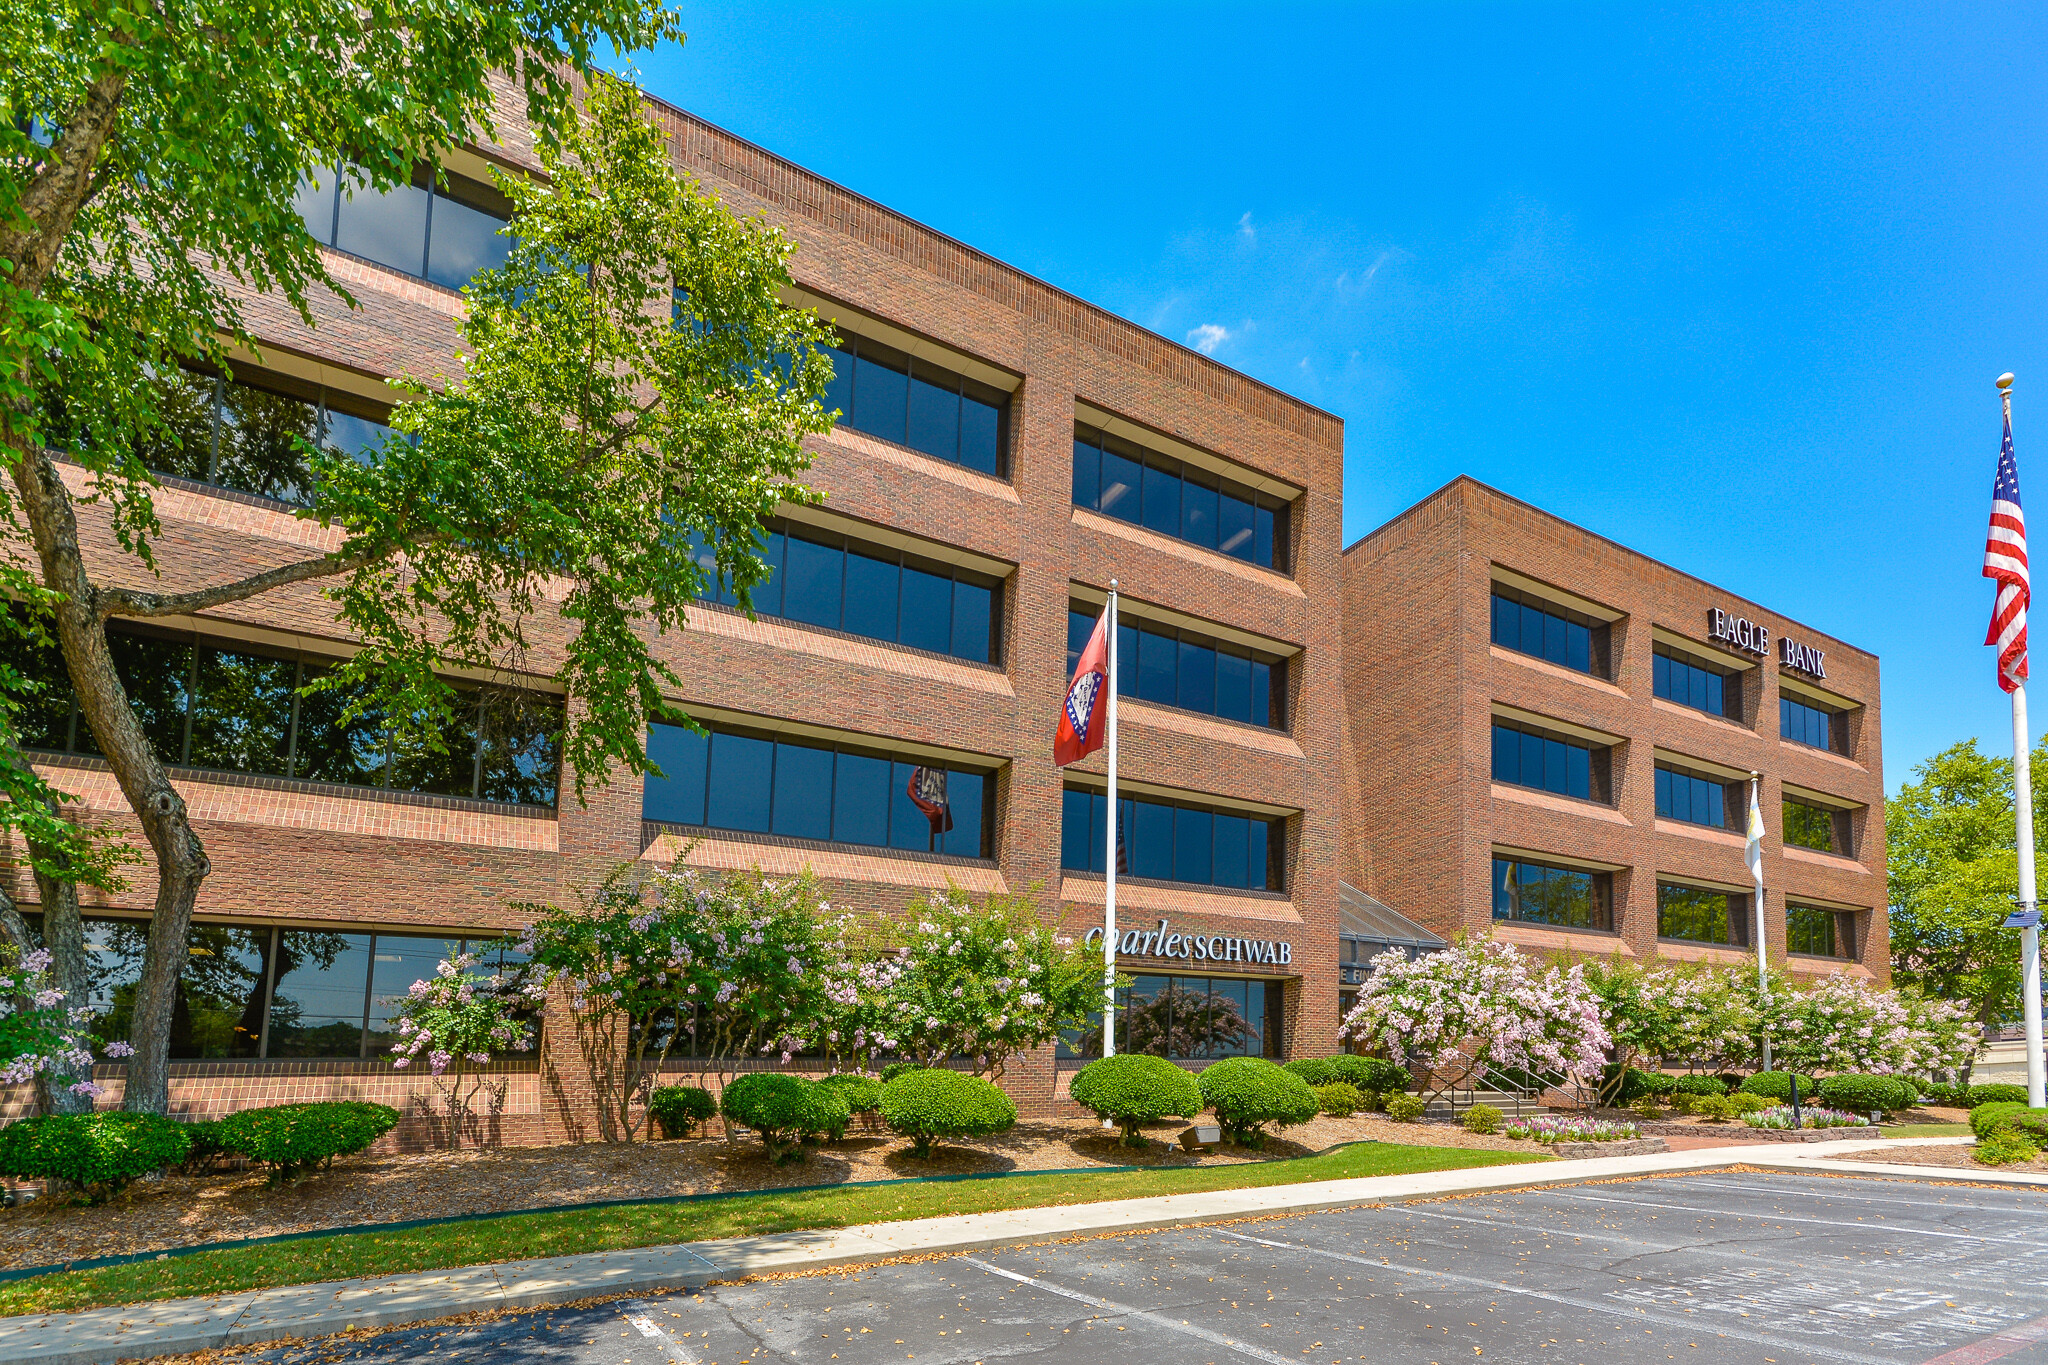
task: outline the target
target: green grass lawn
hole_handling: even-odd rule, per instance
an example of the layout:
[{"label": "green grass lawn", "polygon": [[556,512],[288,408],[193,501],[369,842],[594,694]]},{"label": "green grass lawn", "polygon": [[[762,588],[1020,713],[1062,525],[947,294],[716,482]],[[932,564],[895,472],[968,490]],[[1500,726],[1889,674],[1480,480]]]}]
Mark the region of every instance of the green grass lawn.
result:
[{"label": "green grass lawn", "polygon": [[1930,1122],[1924,1123],[1901,1124],[1882,1128],[1877,1135],[1888,1138],[1902,1138],[1948,1136],[1967,1136],[1971,1134],[1970,1126],[1964,1122]]},{"label": "green grass lawn", "polygon": [[778,1192],[693,1203],[634,1205],[597,1210],[510,1214],[486,1220],[386,1232],[367,1232],[206,1252],[166,1260],[59,1273],[0,1285],[0,1316],[57,1311],[502,1261],[1005,1209],[1056,1206],[1125,1198],[1465,1168],[1546,1159],[1540,1154],[1366,1143],[1294,1160],[1224,1166],[1035,1176]]}]

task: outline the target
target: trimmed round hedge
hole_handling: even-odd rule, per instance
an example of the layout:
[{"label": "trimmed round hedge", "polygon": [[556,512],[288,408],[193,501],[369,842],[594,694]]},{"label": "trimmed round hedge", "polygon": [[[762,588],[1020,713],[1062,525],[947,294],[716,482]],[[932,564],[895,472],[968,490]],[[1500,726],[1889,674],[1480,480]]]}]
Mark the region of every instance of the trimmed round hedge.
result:
[{"label": "trimmed round hedge", "polygon": [[1724,1096],[1729,1088],[1725,1080],[1717,1076],[1695,1075],[1686,1075],[1673,1078],[1672,1093],[1699,1096]]},{"label": "trimmed round hedge", "polygon": [[1475,1103],[1467,1108],[1461,1118],[1462,1126],[1469,1132],[1481,1135],[1497,1134],[1503,1125],[1504,1115],[1498,1107],[1484,1103]]},{"label": "trimmed round hedge", "polygon": [[1822,1080],[1819,1089],[1821,1099],[1827,1106],[1858,1114],[1866,1114],[1876,1111],[1893,1112],[1910,1107],[1917,1099],[1916,1089],[1910,1082],[1895,1076],[1858,1073],[1844,1073]]},{"label": "trimmed round hedge", "polygon": [[1357,1056],[1352,1054],[1337,1054],[1327,1059],[1336,1080],[1351,1084],[1364,1093],[1397,1093],[1405,1091],[1411,1082],[1411,1076],[1405,1067],[1382,1058]]},{"label": "trimmed round hedge", "polygon": [[1969,1120],[1973,1133],[1981,1141],[2000,1131],[2016,1132],[2037,1142],[2048,1142],[2048,1109],[2031,1109],[2023,1102],[1995,1102],[1979,1106],[1971,1111]]},{"label": "trimmed round hedge", "polygon": [[1341,1079],[1337,1074],[1331,1058],[1302,1058],[1283,1063],[1283,1069],[1297,1076],[1313,1089],[1336,1082]]},{"label": "trimmed round hedge", "polygon": [[1357,1087],[1346,1081],[1337,1081],[1324,1085],[1311,1087],[1316,1096],[1321,1113],[1336,1117],[1349,1117],[1365,1106],[1365,1099]]},{"label": "trimmed round hedge", "polygon": [[929,1157],[934,1139],[984,1136],[1005,1131],[1016,1123],[1015,1105],[999,1087],[984,1079],[937,1068],[915,1070],[899,1075],[883,1085],[879,1107],[883,1120],[892,1131],[912,1139],[912,1156]]},{"label": "trimmed round hedge", "polygon": [[1963,1104],[1972,1110],[1983,1105],[1993,1103],[2016,1103],[2024,1106],[2029,1098],[2025,1084],[2007,1083],[1985,1083],[1969,1085]]},{"label": "trimmed round hedge", "polygon": [[880,1079],[885,1086],[899,1076],[915,1070],[925,1069],[921,1063],[911,1060],[901,1059],[887,1063],[880,1069]]},{"label": "trimmed round hedge", "polygon": [[217,1134],[221,1147],[270,1167],[269,1184],[296,1182],[317,1169],[327,1169],[335,1158],[364,1151],[397,1124],[400,1113],[390,1106],[358,1101],[329,1101],[279,1105],[238,1111],[219,1119]]},{"label": "trimmed round hedge", "polygon": [[740,1075],[724,1088],[719,1107],[725,1117],[757,1131],[770,1162],[778,1165],[792,1157],[803,1158],[803,1138],[843,1127],[851,1115],[844,1096],[805,1077],[780,1072],[753,1072]]},{"label": "trimmed round hedge", "polygon": [[1270,1122],[1281,1127],[1311,1121],[1320,1111],[1315,1093],[1300,1077],[1274,1063],[1261,1058],[1235,1057],[1214,1062],[1196,1077],[1203,1098],[1216,1115],[1226,1139],[1254,1149],[1263,1146],[1266,1136],[1264,1125]]},{"label": "trimmed round hedge", "polygon": [[649,1096],[648,1112],[660,1127],[664,1136],[671,1140],[690,1137],[697,1126],[717,1113],[717,1102],[704,1087],[677,1084],[656,1088]]},{"label": "trimmed round hedge", "polygon": [[158,1115],[121,1112],[45,1115],[17,1121],[0,1130],[0,1175],[59,1182],[83,1193],[91,1202],[99,1203],[119,1192],[131,1181],[175,1165],[187,1157],[191,1140],[185,1125]]},{"label": "trimmed round hedge", "polygon": [[[883,1083],[877,1078],[859,1073],[834,1073],[821,1078],[818,1084],[845,1099],[850,1117],[857,1114],[872,1113],[878,1110]],[[844,1136],[846,1124],[842,1122],[827,1133],[832,1141],[840,1141]]]},{"label": "trimmed round hedge", "polygon": [[1202,1094],[1192,1074],[1167,1059],[1153,1055],[1125,1053],[1095,1060],[1075,1074],[1070,1085],[1070,1098],[1100,1117],[1120,1124],[1122,1145],[1141,1148],[1149,1145],[1141,1130],[1141,1124],[1170,1117],[1192,1119],[1205,1107]]},{"label": "trimmed round hedge", "polygon": [[1387,1095],[1385,1102],[1385,1111],[1389,1118],[1397,1122],[1418,1122],[1424,1115],[1428,1106],[1422,1097],[1405,1093]]},{"label": "trimmed round hedge", "polygon": [[[1741,1090],[1746,1093],[1757,1095],[1782,1102],[1789,1102],[1792,1076],[1796,1073],[1775,1070],[1755,1073],[1742,1083]],[[1802,1105],[1819,1099],[1817,1083],[1810,1075],[1798,1074],[1799,1089]]]}]

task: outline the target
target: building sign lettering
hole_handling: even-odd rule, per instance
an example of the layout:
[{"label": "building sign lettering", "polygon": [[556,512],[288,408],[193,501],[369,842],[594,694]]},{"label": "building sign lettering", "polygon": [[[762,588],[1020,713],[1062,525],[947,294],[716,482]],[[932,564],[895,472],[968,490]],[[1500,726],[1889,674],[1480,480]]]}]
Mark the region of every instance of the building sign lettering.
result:
[{"label": "building sign lettering", "polygon": [[[1170,931],[1169,920],[1161,918],[1153,930],[1129,929],[1120,936],[1116,950],[1120,956],[1176,958],[1183,961],[1274,966],[1291,966],[1291,942],[1278,940],[1260,940],[1220,935],[1188,934]],[[1084,941],[1091,948],[1101,941],[1103,931],[1099,926],[1089,930]]]},{"label": "building sign lettering", "polygon": [[1734,617],[1715,607],[1709,611],[1708,633],[1710,638],[1736,649],[1762,657],[1770,654],[1770,635],[1767,628],[1746,618]]},{"label": "building sign lettering", "polygon": [[1825,679],[1824,651],[1798,643],[1789,637],[1780,637],[1779,657],[1781,667],[1798,671],[1819,679]]}]

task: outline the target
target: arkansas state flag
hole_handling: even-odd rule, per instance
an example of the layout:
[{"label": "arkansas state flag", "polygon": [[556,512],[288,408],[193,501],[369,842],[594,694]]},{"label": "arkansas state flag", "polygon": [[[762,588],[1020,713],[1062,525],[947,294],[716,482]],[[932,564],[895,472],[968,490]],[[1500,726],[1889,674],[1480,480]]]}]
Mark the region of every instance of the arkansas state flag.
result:
[{"label": "arkansas state flag", "polygon": [[1107,607],[1080,656],[1063,706],[1055,741],[1055,763],[1061,767],[1075,763],[1104,745],[1106,727],[1104,697],[1108,668]]}]

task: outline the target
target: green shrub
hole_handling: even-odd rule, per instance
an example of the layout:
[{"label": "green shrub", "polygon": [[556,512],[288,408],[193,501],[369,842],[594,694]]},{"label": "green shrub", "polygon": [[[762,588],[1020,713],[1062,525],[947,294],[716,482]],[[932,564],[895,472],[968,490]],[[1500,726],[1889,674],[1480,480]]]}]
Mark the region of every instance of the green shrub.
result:
[{"label": "green shrub", "polygon": [[1319,1086],[1312,1086],[1322,1113],[1336,1117],[1349,1117],[1360,1109],[1363,1103],[1363,1096],[1353,1084],[1343,1081],[1338,1081]]},{"label": "green shrub", "polygon": [[1203,1096],[1192,1074],[1167,1059],[1152,1055],[1127,1053],[1094,1060],[1073,1076],[1069,1092],[1074,1101],[1100,1117],[1119,1123],[1123,1145],[1142,1148],[1148,1144],[1141,1131],[1141,1124],[1169,1117],[1192,1119],[1204,1108]]},{"label": "green shrub", "polygon": [[40,1116],[21,1120],[0,1129],[0,1175],[57,1182],[82,1192],[90,1202],[100,1203],[122,1190],[132,1180],[158,1172],[183,1160],[191,1147],[187,1126],[158,1115],[107,1111],[103,1113]]},{"label": "green shrub", "polygon": [[[1789,1103],[1792,1073],[1783,1071],[1768,1071],[1754,1074],[1744,1081],[1741,1088],[1743,1092],[1764,1097],[1783,1103]],[[1799,1073],[1798,1080],[1801,1104],[1817,1100],[1817,1084],[1811,1076]]]},{"label": "green shrub", "polygon": [[1730,1094],[1727,1098],[1738,1114],[1746,1114],[1758,1112],[1775,1107],[1777,1102],[1769,1097],[1745,1090],[1738,1090]]},{"label": "green shrub", "polygon": [[1631,1111],[1644,1120],[1656,1120],[1662,1118],[1664,1110],[1657,1096],[1653,1094],[1643,1094],[1628,1106]]},{"label": "green shrub", "polygon": [[1421,1119],[1426,1111],[1426,1102],[1419,1096],[1403,1093],[1387,1095],[1385,1105],[1385,1111],[1389,1118],[1397,1122],[1415,1122]]},{"label": "green shrub", "polygon": [[1999,1129],[1979,1141],[1973,1150],[1973,1159],[1981,1164],[1996,1166],[2031,1161],[2039,1154],[2039,1147],[2028,1137],[2008,1129]]},{"label": "green shrub", "polygon": [[676,1084],[653,1089],[648,1101],[648,1112],[668,1139],[678,1139],[690,1137],[697,1125],[717,1114],[717,1102],[704,1087]]},{"label": "green shrub", "polygon": [[1705,1095],[1694,1098],[1693,1114],[1709,1122],[1726,1122],[1732,1120],[1739,1111],[1735,1100],[1725,1095]]},{"label": "green shrub", "polygon": [[1980,1141],[1997,1131],[2014,1131],[2038,1141],[2048,1141],[2048,1109],[2031,1109],[2023,1103],[1996,1102],[1979,1106],[1970,1112],[1969,1122],[1973,1132]]},{"label": "green shrub", "polygon": [[1196,1079],[1205,1103],[1215,1112],[1226,1140],[1255,1148],[1263,1146],[1266,1135],[1264,1126],[1268,1121],[1281,1127],[1308,1122],[1318,1113],[1317,1097],[1308,1085],[1298,1076],[1269,1061],[1251,1057],[1233,1057],[1210,1064]]},{"label": "green shrub", "polygon": [[1674,1092],[1669,1099],[1669,1107],[1672,1113],[1678,1115],[1689,1115],[1695,1112],[1696,1101],[1707,1097],[1681,1092]]},{"label": "green shrub", "polygon": [[1894,1112],[1908,1108],[1917,1098],[1914,1087],[1898,1077],[1860,1073],[1843,1073],[1826,1079],[1820,1083],[1820,1098],[1825,1105],[1852,1113],[1867,1114],[1875,1111]]},{"label": "green shrub", "polygon": [[398,1123],[398,1111],[388,1106],[358,1101],[324,1101],[271,1106],[234,1112],[219,1121],[218,1134],[222,1147],[270,1167],[269,1184],[297,1182],[318,1169],[327,1170],[335,1157],[351,1155],[369,1147]]},{"label": "green shrub", "polygon": [[1724,1096],[1730,1088],[1725,1080],[1717,1076],[1686,1075],[1673,1078],[1672,1093],[1696,1096]]},{"label": "green shrub", "polygon": [[1968,1086],[1965,1104],[1970,1110],[1989,1103],[2016,1103],[2024,1105],[2028,1098],[2026,1085],[2011,1083],[1987,1083]]},{"label": "green shrub", "polygon": [[1332,1069],[1335,1079],[1348,1082],[1362,1092],[1395,1093],[1405,1091],[1412,1080],[1406,1068],[1382,1058],[1339,1054],[1326,1059]]},{"label": "green shrub", "polygon": [[1341,1080],[1330,1058],[1301,1058],[1285,1063],[1283,1068],[1301,1079],[1313,1089]]},{"label": "green shrub", "polygon": [[[872,1113],[878,1111],[883,1083],[878,1078],[859,1073],[835,1073],[821,1078],[818,1084],[835,1092],[845,1099],[850,1116],[859,1114]],[[831,1140],[838,1141],[844,1137],[845,1121],[828,1133]]]},{"label": "green shrub", "polygon": [[227,1153],[220,1140],[218,1120],[197,1120],[183,1124],[189,1140],[188,1151],[178,1167],[179,1173],[187,1175],[202,1175],[211,1173]]},{"label": "green shrub", "polygon": [[[1388,1093],[1376,1090],[1363,1090],[1358,1112],[1384,1112]],[[1391,1093],[1402,1093],[1397,1091]]]},{"label": "green shrub", "polygon": [[1476,1134],[1486,1135],[1495,1134],[1500,1130],[1504,1117],[1501,1110],[1489,1104],[1477,1103],[1469,1107],[1462,1116],[1461,1122],[1466,1131]]},{"label": "green shrub", "polygon": [[915,1070],[924,1069],[920,1063],[908,1060],[898,1060],[884,1065],[879,1073],[881,1081],[884,1086],[899,1076]]},{"label": "green shrub", "polygon": [[776,1072],[751,1072],[740,1075],[725,1087],[720,1099],[720,1112],[728,1119],[756,1130],[771,1163],[779,1164],[792,1158],[803,1159],[803,1139],[844,1125],[850,1116],[843,1097],[802,1076]]},{"label": "green shrub", "polygon": [[983,1079],[942,1069],[925,1069],[904,1074],[884,1084],[880,1104],[881,1117],[891,1130],[913,1140],[912,1156],[928,1157],[934,1139],[985,1136],[1008,1130],[1016,1121],[1015,1105],[999,1087]]},{"label": "green shrub", "polygon": [[[1620,1077],[1618,1089],[1613,1092],[1613,1103],[1626,1106],[1645,1096],[1657,1096],[1670,1093],[1674,1089],[1677,1078],[1660,1072],[1651,1072],[1630,1066]],[[1615,1084],[1616,1070],[1611,1064],[1603,1073],[1603,1091]]]}]

